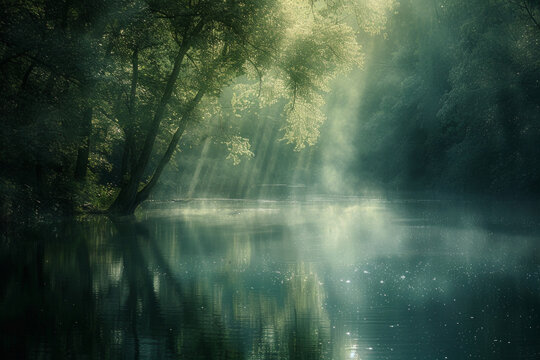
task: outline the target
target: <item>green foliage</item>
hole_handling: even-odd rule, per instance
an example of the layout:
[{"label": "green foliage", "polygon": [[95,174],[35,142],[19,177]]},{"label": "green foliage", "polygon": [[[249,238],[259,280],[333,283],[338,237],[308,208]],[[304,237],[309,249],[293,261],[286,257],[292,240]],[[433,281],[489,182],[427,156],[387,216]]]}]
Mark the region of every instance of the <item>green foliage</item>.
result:
[{"label": "green foliage", "polygon": [[74,192],[74,202],[77,206],[74,210],[77,212],[84,212],[88,211],[95,212],[99,212],[109,207],[114,200],[118,192],[117,188],[112,183],[104,183],[100,181],[98,175],[90,171],[85,182],[75,184],[76,188]]},{"label": "green foliage", "polygon": [[241,157],[253,157],[254,155],[252,151],[250,150],[251,146],[248,139],[238,136],[234,136],[228,141],[224,142],[229,152],[227,159],[231,159],[235,165],[239,165]]},{"label": "green foliage", "polygon": [[[376,33],[385,27],[387,13],[394,2],[261,0],[189,1],[185,0],[41,1],[4,1],[0,35],[2,109],[6,125],[1,132],[3,146],[1,166],[8,169],[2,176],[7,181],[29,186],[49,198],[63,197],[52,184],[61,178],[63,183],[81,182],[83,189],[69,193],[68,207],[78,207],[90,200],[96,208],[106,203],[99,199],[116,187],[120,188],[121,201],[134,204],[137,189],[151,190],[185,130],[199,139],[210,138],[223,145],[233,163],[238,164],[241,156],[252,157],[248,141],[234,121],[240,110],[262,121],[267,121],[253,112],[280,103],[284,113],[272,121],[283,121],[283,139],[299,150],[316,142],[324,116],[321,110],[330,82],[337,76],[363,63],[357,36],[360,30]],[[235,84],[232,105],[223,100],[222,91]],[[36,172],[40,174],[33,184],[27,184],[26,177]],[[353,22],[347,15],[352,9],[357,14]]]}]

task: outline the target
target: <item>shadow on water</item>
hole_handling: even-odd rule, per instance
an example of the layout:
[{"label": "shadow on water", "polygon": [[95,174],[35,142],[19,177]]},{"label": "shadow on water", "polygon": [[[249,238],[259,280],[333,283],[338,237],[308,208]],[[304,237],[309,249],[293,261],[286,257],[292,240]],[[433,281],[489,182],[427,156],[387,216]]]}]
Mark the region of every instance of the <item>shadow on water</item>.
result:
[{"label": "shadow on water", "polygon": [[540,332],[540,261],[538,257],[538,224],[535,211],[504,207],[500,210],[426,202],[392,203],[351,201],[346,203],[198,203],[178,209],[144,212],[140,218],[113,219],[99,216],[48,224],[16,234],[3,234],[0,251],[0,314],[1,348],[4,358],[181,359],[429,359],[457,358],[526,359],[540,354],[536,340]]},{"label": "shadow on water", "polygon": [[[91,269],[91,258],[87,234],[72,224],[59,224],[53,227],[35,229],[12,239],[3,238],[1,256],[1,301],[2,353],[9,358],[38,358],[44,356],[48,358],[77,358],[81,354],[91,354],[97,357],[108,357],[110,340],[106,335],[106,328],[100,320],[96,302],[92,289],[94,279]],[[55,242],[60,233],[68,241]]]}]

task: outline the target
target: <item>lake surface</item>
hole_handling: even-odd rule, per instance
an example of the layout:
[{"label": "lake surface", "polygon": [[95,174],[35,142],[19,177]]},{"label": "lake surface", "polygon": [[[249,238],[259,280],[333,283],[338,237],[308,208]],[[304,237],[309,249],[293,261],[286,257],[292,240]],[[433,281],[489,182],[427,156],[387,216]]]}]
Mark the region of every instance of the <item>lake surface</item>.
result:
[{"label": "lake surface", "polygon": [[0,250],[0,309],[2,354],[8,358],[145,359],[540,359],[540,218],[537,210],[514,204],[476,205],[469,203],[424,201],[389,202],[357,199],[322,200],[307,202],[233,201],[195,201],[185,204],[157,204],[132,218],[112,220],[103,216],[91,216],[41,225],[14,235],[3,235]]}]

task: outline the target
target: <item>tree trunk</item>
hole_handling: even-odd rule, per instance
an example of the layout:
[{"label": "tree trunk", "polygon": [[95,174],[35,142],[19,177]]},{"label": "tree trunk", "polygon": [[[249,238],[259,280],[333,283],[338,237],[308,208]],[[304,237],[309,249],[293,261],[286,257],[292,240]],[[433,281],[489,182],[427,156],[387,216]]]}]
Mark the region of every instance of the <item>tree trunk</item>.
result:
[{"label": "tree trunk", "polygon": [[131,176],[121,189],[116,199],[109,209],[110,212],[124,214],[129,214],[133,213],[138,204],[136,204],[136,198],[139,186],[149,161],[161,121],[165,113],[166,107],[170,100],[180,71],[180,66],[189,47],[187,40],[180,48],[174,62],[173,69],[169,77],[163,94],[158,105],[146,137],[144,145],[136,165],[133,170]]},{"label": "tree trunk", "polygon": [[179,141],[184,132],[192,112],[205,94],[205,88],[199,90],[194,99],[190,103],[183,117],[177,130],[175,131],[166,151],[162,157],[149,182],[137,194],[135,202],[136,207],[146,200],[157,183],[162,172],[170,160]]},{"label": "tree trunk", "polygon": [[188,123],[192,112],[204,96],[205,90],[203,87],[191,101],[186,110],[177,129],[174,134],[165,152],[161,158],[150,180],[141,190],[136,193],[132,207],[128,213],[132,213],[141,203],[148,199],[148,198],[158,181],[165,167],[169,162],[180,139],[183,134]]},{"label": "tree trunk", "polygon": [[74,175],[75,180],[80,182],[84,181],[86,177],[89,158],[90,141],[92,125],[92,118],[93,110],[91,106],[89,106],[83,111],[81,132],[82,140],[77,152],[77,157]]},{"label": "tree trunk", "polygon": [[117,197],[109,209],[109,212],[121,214],[132,214],[138,205],[137,200],[138,187],[143,178],[147,166],[150,159],[153,147],[159,130],[160,124],[165,113],[168,104],[172,96],[173,91],[180,72],[180,68],[184,58],[191,46],[191,41],[195,36],[201,32],[205,24],[203,20],[200,20],[193,30],[184,37],[174,61],[173,69],[167,81],[163,94],[157,107],[142,149],[137,162],[132,171],[129,179],[121,189]]},{"label": "tree trunk", "polygon": [[125,184],[128,170],[132,168],[133,164],[134,127],[135,125],[135,107],[136,93],[138,82],[138,59],[139,49],[136,44],[132,55],[132,76],[130,94],[128,109],[128,114],[129,118],[125,120],[124,128],[126,137],[125,142],[121,165],[120,174],[119,173],[120,184]]},{"label": "tree trunk", "polygon": [[187,121],[182,121],[180,125],[174,134],[170,142],[166,151],[160,160],[160,161],[149,182],[137,193],[135,201],[135,208],[148,198],[151,192],[155,186],[163,170],[170,160],[179,140],[183,134],[185,130]]},{"label": "tree trunk", "polygon": [[133,166],[134,160],[133,161],[134,135],[132,129],[126,129],[126,137],[123,150],[120,171],[118,175],[118,184],[122,185],[127,182],[127,178],[129,171]]}]

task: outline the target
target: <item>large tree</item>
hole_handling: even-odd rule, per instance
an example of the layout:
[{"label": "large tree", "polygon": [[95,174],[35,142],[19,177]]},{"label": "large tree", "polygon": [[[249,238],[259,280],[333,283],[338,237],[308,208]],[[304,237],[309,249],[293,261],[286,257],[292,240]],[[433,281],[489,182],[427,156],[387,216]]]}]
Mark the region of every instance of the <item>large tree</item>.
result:
[{"label": "large tree", "polygon": [[[338,74],[362,64],[363,58],[357,32],[375,33],[381,30],[395,1],[271,0],[120,0],[101,2],[85,0],[42,1],[28,0],[23,2],[7,1],[1,4],[10,17],[2,20],[1,43],[2,66],[5,70],[3,108],[11,116],[2,135],[10,147],[2,164],[8,164],[10,155],[17,146],[12,135],[22,133],[21,141],[41,144],[40,151],[30,153],[29,162],[35,165],[37,175],[45,162],[39,157],[52,158],[48,153],[63,154],[62,160],[49,161],[45,182],[53,186],[55,173],[79,181],[83,189],[91,188],[95,182],[114,184],[119,190],[109,210],[115,213],[132,213],[151,193],[186,130],[203,132],[217,118],[222,123],[243,113],[281,102],[284,106],[283,138],[298,150],[316,142],[324,116],[321,108],[330,83]],[[228,157],[238,164],[241,156],[251,155],[249,141],[236,133],[234,127],[225,126],[211,131],[203,136],[218,139],[230,153]],[[22,117],[37,128],[52,129],[45,142],[28,129],[21,129],[16,120]],[[224,107],[221,95],[225,88],[231,95],[231,104]],[[119,157],[114,154],[119,145],[123,148]],[[78,190],[69,188],[63,193],[75,194]],[[87,179],[87,168],[92,176]]]},{"label": "large tree", "polygon": [[[115,212],[130,213],[148,197],[173,153],[187,126],[195,120],[206,121],[215,116],[226,117],[216,100],[223,88],[242,77],[243,82],[234,87],[233,110],[238,111],[256,100],[262,106],[274,103],[281,98],[287,98],[284,138],[300,149],[315,142],[318,136],[319,127],[324,118],[320,108],[323,103],[323,93],[328,90],[329,82],[339,73],[361,63],[362,57],[349,14],[356,14],[358,19],[365,20],[370,12],[386,10],[392,2],[385,3],[383,8],[349,2],[306,2],[275,0],[258,1],[176,1],[151,1],[145,9],[147,21],[160,23],[161,40],[168,44],[162,48],[168,63],[157,65],[159,69],[148,66],[154,77],[156,72],[164,75],[157,82],[159,88],[152,93],[160,95],[151,99],[154,104],[146,115],[148,119],[139,146],[132,151],[138,155],[127,173],[123,171],[124,179],[119,194],[110,209]],[[249,154],[249,142],[240,136],[221,133],[236,163],[241,155]],[[149,169],[153,150],[163,128],[172,130],[167,146],[155,152],[159,160]],[[138,68],[133,66],[129,107],[134,111],[137,95],[145,89],[137,86]],[[360,23],[375,32],[377,28],[371,20]],[[125,129],[127,140],[132,133],[133,120]],[[132,41],[134,57],[138,49],[138,41]]]}]

